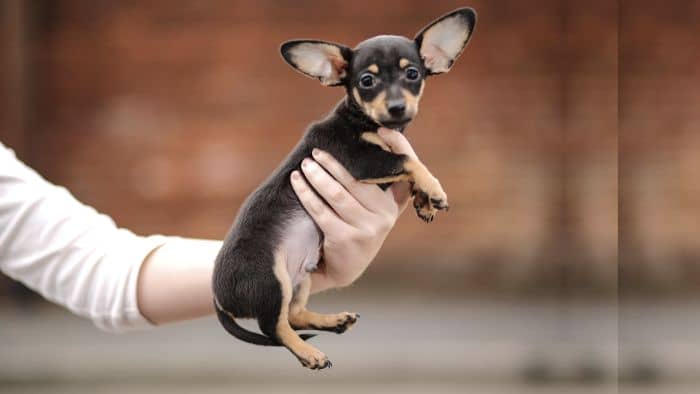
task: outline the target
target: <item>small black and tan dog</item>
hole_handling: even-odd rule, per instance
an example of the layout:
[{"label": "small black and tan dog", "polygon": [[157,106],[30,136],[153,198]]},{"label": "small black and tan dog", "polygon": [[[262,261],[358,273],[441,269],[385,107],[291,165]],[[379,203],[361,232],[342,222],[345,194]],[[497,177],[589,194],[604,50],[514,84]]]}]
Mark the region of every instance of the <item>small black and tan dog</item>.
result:
[{"label": "small black and tan dog", "polygon": [[[217,257],[213,277],[214,302],[219,320],[227,331],[241,340],[260,345],[287,347],[306,368],[319,369],[332,366],[326,355],[304,341],[314,335],[295,333],[302,329],[323,330],[342,333],[357,321],[358,315],[353,313],[319,314],[306,309],[311,281],[309,273],[314,271],[322,258],[321,251],[323,235],[300,203],[290,184],[290,175],[315,148],[326,151],[336,159],[358,180],[385,188],[394,181],[409,181],[413,186],[414,206],[419,217],[430,223],[438,210],[448,209],[447,197],[438,181],[421,162],[400,154],[392,153],[376,133],[379,126],[402,130],[416,115],[426,77],[447,72],[464,49],[474,29],[477,16],[471,8],[462,8],[442,16],[421,30],[413,40],[399,36],[379,36],[366,40],[353,49],[333,43],[314,40],[297,40],[284,43],[281,48],[282,56],[294,68],[328,86],[343,86],[348,94],[325,119],[311,125],[303,138],[277,170],[245,201]],[[256,318],[263,335],[243,329],[235,322],[235,318]]]}]

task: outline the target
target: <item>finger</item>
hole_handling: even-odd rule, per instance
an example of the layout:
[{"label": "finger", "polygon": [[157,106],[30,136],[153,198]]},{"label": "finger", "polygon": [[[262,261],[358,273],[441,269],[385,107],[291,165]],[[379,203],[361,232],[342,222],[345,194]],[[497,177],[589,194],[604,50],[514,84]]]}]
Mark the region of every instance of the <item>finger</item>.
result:
[{"label": "finger", "polygon": [[336,231],[341,231],[346,230],[347,225],[318,197],[298,171],[293,171],[291,175],[291,183],[294,190],[303,206],[324,234]]},{"label": "finger", "polygon": [[391,149],[392,152],[397,153],[404,154],[415,159],[418,158],[414,150],[404,135],[398,131],[385,128],[378,128],[378,134]]},{"label": "finger", "polygon": [[351,225],[358,227],[358,225],[369,220],[371,213],[354,198],[343,185],[338,182],[317,163],[313,160],[307,158],[302,161],[302,170],[311,186],[331,207],[340,218]]},{"label": "finger", "polygon": [[324,168],[363,206],[368,210],[375,213],[384,212],[391,208],[392,200],[386,201],[387,200],[382,190],[375,185],[371,184],[365,184],[358,181],[334,158],[328,153],[319,149],[314,149],[312,154],[317,162]]}]

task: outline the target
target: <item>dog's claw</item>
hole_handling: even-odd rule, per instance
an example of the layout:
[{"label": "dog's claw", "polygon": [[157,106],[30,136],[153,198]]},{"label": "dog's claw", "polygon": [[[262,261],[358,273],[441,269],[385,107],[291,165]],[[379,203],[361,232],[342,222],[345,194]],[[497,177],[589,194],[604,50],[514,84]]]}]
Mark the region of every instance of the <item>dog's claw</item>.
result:
[{"label": "dog's claw", "polygon": [[416,210],[417,216],[427,223],[431,223],[434,217],[434,213],[429,211],[425,211],[421,208],[416,208]]},{"label": "dog's claw", "polygon": [[438,210],[449,210],[449,206],[447,202],[445,200],[441,199],[435,199],[431,198],[430,200],[432,207]]}]

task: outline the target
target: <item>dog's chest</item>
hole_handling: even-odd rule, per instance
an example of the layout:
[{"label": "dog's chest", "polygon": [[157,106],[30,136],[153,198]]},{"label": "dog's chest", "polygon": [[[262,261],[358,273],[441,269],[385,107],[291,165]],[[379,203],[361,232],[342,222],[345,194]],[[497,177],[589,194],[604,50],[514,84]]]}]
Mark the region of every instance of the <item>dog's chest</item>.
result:
[{"label": "dog's chest", "polygon": [[321,236],[315,224],[305,211],[297,213],[286,223],[282,233],[281,251],[281,255],[286,259],[286,266],[292,283],[293,289],[297,287],[309,273],[315,270],[319,261],[321,244]]}]

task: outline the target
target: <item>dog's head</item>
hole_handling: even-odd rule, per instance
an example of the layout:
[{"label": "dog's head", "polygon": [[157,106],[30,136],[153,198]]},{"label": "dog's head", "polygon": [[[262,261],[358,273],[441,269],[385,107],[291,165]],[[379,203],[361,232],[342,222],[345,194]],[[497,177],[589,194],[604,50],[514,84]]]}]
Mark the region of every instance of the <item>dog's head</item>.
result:
[{"label": "dog's head", "polygon": [[416,116],[426,77],[447,72],[464,49],[475,27],[476,13],[470,8],[462,8],[451,12],[430,23],[420,31],[413,40],[400,36],[377,36],[362,42],[353,49],[334,43],[315,40],[296,40],[285,42],[281,48],[282,57],[293,67],[307,76],[317,79],[325,86],[344,86],[348,94],[368,116],[380,125],[391,128],[402,128]]}]

